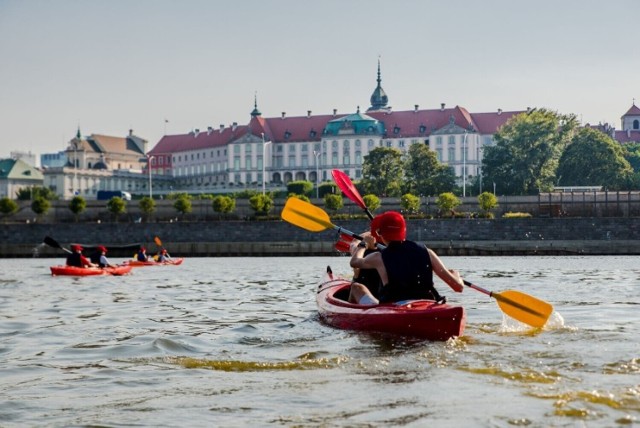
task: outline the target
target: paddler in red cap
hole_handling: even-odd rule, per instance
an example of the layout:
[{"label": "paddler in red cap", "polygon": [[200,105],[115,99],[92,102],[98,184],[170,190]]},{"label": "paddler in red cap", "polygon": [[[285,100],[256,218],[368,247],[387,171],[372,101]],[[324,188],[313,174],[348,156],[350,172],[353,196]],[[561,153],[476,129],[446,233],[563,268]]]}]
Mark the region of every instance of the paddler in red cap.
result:
[{"label": "paddler in red cap", "polygon": [[76,244],[71,246],[72,253],[68,255],[66,262],[67,266],[82,267],[92,267],[96,266],[92,263],[82,254],[83,248],[82,246]]},{"label": "paddler in red cap", "polygon": [[96,247],[96,251],[92,254],[91,258],[91,262],[97,265],[102,268],[107,267],[115,267],[111,264],[106,256],[106,254],[108,251],[105,246],[99,245],[101,246]]},{"label": "paddler in red cap", "polygon": [[[464,283],[457,271],[447,269],[435,252],[425,246],[406,239],[406,225],[404,217],[400,213],[393,211],[389,211],[375,217],[371,223],[371,234],[363,237],[365,246],[355,239],[351,244],[350,250],[352,255],[350,264],[353,268],[377,270],[383,284],[380,290],[379,299],[373,296],[367,288],[361,284],[354,282],[351,287],[350,301],[372,305],[381,303],[418,299],[427,299],[441,302],[445,301],[434,288],[433,277],[434,272],[456,292],[462,292],[464,288]],[[365,248],[375,245],[376,240],[386,246],[381,252],[374,252],[364,256]]]}]

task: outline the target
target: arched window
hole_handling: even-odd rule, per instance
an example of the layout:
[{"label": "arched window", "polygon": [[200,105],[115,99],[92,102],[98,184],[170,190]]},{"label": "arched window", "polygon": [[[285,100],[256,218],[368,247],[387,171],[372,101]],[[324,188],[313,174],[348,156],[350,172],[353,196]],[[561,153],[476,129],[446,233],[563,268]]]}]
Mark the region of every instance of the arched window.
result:
[{"label": "arched window", "polygon": [[640,121],[637,119],[633,121],[633,129],[638,130],[636,129],[640,129]]}]

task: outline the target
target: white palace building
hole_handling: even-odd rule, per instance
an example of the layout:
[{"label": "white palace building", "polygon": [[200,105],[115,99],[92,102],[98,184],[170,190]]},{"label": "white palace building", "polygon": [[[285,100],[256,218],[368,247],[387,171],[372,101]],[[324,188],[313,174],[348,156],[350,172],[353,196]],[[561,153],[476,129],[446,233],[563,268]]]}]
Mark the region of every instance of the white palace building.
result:
[{"label": "white palace building", "polygon": [[[61,167],[44,169],[44,184],[66,200],[78,194],[88,199],[95,198],[98,190],[119,190],[141,195],[160,195],[172,192],[205,193],[223,193],[251,189],[282,189],[289,181],[306,180],[316,184],[331,180],[331,169],[340,169],[356,180],[361,178],[363,158],[376,147],[392,147],[404,152],[413,144],[425,144],[436,153],[439,160],[452,167],[459,180],[479,175],[484,147],[493,145],[493,135],[513,116],[530,110],[471,113],[461,106],[447,107],[444,103],[434,109],[422,109],[416,104],[412,110],[394,111],[388,105],[388,98],[381,85],[380,65],[378,62],[377,85],[370,98],[370,105],[364,112],[358,108],[354,113],[340,114],[335,110],[330,114],[315,115],[309,110],[306,115],[290,117],[283,111],[279,117],[264,118],[258,108],[256,98],[248,123],[198,129],[184,134],[166,135],[148,152],[147,141],[135,136],[132,131],[124,138],[93,135],[83,138],[79,131],[66,150],[67,163]],[[623,130],[617,131],[608,125],[596,125],[620,142],[640,142],[640,109],[634,105],[622,118]]]}]

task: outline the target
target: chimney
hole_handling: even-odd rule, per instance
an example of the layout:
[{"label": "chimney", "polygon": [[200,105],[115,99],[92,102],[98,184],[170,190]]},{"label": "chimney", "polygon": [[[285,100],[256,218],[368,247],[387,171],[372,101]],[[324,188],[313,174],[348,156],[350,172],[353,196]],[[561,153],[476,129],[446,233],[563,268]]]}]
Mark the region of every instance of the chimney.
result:
[{"label": "chimney", "polygon": [[213,130],[214,129],[210,126],[208,126],[207,131],[207,135],[210,135]]},{"label": "chimney", "polygon": [[419,109],[419,105],[417,104],[415,104],[414,107],[414,112],[415,112],[417,113]]},{"label": "chimney", "polygon": [[444,111],[445,109],[445,103],[441,103],[441,109],[439,110]]},{"label": "chimney", "polygon": [[194,138],[195,137],[196,137],[196,139],[199,134],[200,131],[197,127],[195,130]]},{"label": "chimney", "polygon": [[498,108],[497,113],[499,115],[503,114],[502,113],[502,109],[500,108]]},{"label": "chimney", "polygon": [[527,113],[529,113],[531,112],[531,108],[529,107],[527,107],[527,111],[526,109]]},{"label": "chimney", "polygon": [[312,111],[310,110],[308,110],[307,113],[307,118],[310,118],[311,116]]},{"label": "chimney", "polygon": [[237,128],[237,124],[238,126],[237,122],[233,122],[232,125],[232,131],[235,131]]},{"label": "chimney", "polygon": [[129,136],[133,136],[133,130],[131,129],[129,129]]},{"label": "chimney", "polygon": [[333,109],[333,116],[335,117],[337,114],[337,109]]},{"label": "chimney", "polygon": [[224,124],[220,124],[219,131],[221,133],[223,132],[225,127]]},{"label": "chimney", "polygon": [[281,114],[281,118],[284,119],[285,119],[286,115],[286,112],[282,112]]}]

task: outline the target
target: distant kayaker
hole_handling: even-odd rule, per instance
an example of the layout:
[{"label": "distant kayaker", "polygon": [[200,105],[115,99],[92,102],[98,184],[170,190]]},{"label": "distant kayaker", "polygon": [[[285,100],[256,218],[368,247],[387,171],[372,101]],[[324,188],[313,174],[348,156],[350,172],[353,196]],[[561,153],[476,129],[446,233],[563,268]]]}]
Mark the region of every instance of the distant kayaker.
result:
[{"label": "distant kayaker", "polygon": [[143,246],[141,246],[136,256],[136,260],[143,262],[144,262],[148,261],[148,257],[146,253],[146,248]]},{"label": "distant kayaker", "polygon": [[371,223],[371,234],[363,237],[366,245],[375,244],[376,239],[386,246],[384,250],[364,256],[365,248],[359,241],[352,242],[350,250],[352,255],[350,264],[352,268],[367,269],[376,269],[382,282],[379,298],[375,297],[366,286],[355,282],[351,287],[351,298],[361,304],[376,304],[382,302],[395,302],[414,299],[427,299],[439,301],[443,300],[435,288],[433,282],[433,276],[434,272],[456,292],[462,292],[464,288],[464,283],[457,271],[447,269],[437,254],[425,246],[406,240],[406,224],[402,215],[394,211],[389,211],[375,217]]},{"label": "distant kayaker", "polygon": [[162,248],[159,252],[157,256],[157,261],[160,262],[170,262],[172,259],[166,249]]},{"label": "distant kayaker", "polygon": [[97,265],[102,268],[107,267],[115,267],[109,261],[106,256],[107,248],[103,246],[98,246],[95,251],[91,256],[91,262]]},{"label": "distant kayaker", "polygon": [[83,247],[79,245],[72,245],[71,248],[72,253],[67,256],[66,263],[68,266],[81,267],[96,267],[93,263],[82,254]]}]

